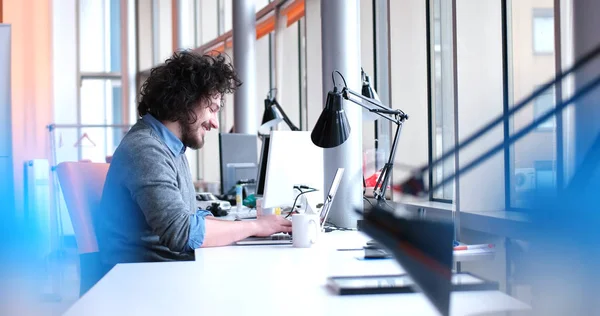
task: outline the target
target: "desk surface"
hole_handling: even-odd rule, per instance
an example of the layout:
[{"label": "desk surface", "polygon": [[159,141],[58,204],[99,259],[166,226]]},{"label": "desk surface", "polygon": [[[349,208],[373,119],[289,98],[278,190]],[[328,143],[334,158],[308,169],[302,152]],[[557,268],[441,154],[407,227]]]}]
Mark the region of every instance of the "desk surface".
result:
[{"label": "desk surface", "polygon": [[[338,296],[330,294],[324,286],[327,276],[356,275],[378,275],[400,273],[404,272],[395,260],[359,260],[361,251],[340,251],[336,249],[349,249],[361,247],[367,238],[359,232],[335,232],[323,235],[316,247],[305,249],[294,248],[289,245],[257,246],[237,246],[203,249],[196,249],[196,262],[120,264],[113,269],[95,286],[69,309],[65,315],[242,315],[250,314],[273,315],[355,315],[365,313],[377,315],[439,315],[423,294],[399,294],[352,296]],[[479,292],[455,292],[451,298],[451,315],[462,315],[528,309],[528,306],[499,291],[483,291]]]}]

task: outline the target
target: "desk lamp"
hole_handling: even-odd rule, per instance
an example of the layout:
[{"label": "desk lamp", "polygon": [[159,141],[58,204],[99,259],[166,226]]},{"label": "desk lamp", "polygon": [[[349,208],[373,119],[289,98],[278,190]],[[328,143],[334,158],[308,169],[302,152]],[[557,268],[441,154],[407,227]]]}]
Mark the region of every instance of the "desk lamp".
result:
[{"label": "desk lamp", "polygon": [[285,113],[278,102],[272,92],[277,89],[272,89],[267,97],[264,101],[265,108],[261,124],[259,128],[259,134],[269,134],[270,129],[274,127],[283,120],[292,131],[299,131],[300,129],[292,123],[288,116]]},{"label": "desk lamp", "polygon": [[[370,97],[375,95],[373,91],[369,91],[370,85],[367,88],[363,83],[363,94],[360,94],[348,88],[344,78],[340,72],[334,71],[332,74],[332,80],[334,84],[334,89],[328,92],[326,103],[323,111],[317,121],[311,135],[312,142],[317,146],[324,148],[332,148],[340,145],[348,139],[351,131],[346,114],[343,108],[343,99],[347,100],[362,107],[366,110],[383,118],[392,122],[397,125],[394,139],[387,162],[382,169],[374,188],[374,197],[379,202],[385,202],[385,195],[392,170],[400,133],[403,123],[409,117],[403,111],[387,107],[377,100]],[[342,78],[344,85],[340,91],[335,84],[335,72]]]},{"label": "desk lamp", "polygon": [[276,99],[273,92],[277,90],[275,88],[270,90],[264,102],[265,109],[263,115],[261,125],[258,130],[258,135],[262,142],[262,146],[259,161],[259,165],[257,179],[257,186],[256,195],[261,196],[264,194],[264,183],[266,175],[266,167],[268,158],[270,139],[270,130],[283,120],[292,131],[299,131],[300,129],[292,123],[288,116],[285,113]]}]

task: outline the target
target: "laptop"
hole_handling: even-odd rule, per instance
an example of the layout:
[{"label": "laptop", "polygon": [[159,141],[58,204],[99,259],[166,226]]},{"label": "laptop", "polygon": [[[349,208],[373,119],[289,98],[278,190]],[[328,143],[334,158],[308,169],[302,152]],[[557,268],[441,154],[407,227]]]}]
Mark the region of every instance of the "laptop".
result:
[{"label": "laptop", "polygon": [[[324,232],[324,226],[328,217],[331,207],[344,172],[344,168],[338,168],[331,185],[326,199],[325,200],[320,213],[320,222],[321,232]],[[249,237],[235,243],[235,245],[269,245],[292,244],[292,235],[279,233],[265,237]]]}]

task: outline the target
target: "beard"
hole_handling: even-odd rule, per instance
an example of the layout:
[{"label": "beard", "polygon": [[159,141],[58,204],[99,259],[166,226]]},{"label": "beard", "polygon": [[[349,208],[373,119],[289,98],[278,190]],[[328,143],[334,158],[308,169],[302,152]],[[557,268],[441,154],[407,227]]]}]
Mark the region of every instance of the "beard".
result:
[{"label": "beard", "polygon": [[185,147],[191,148],[196,150],[202,148],[204,144],[204,136],[200,137],[199,136],[198,130],[203,127],[200,125],[196,128],[191,125],[187,125],[180,123],[180,127],[182,132],[182,142]]}]

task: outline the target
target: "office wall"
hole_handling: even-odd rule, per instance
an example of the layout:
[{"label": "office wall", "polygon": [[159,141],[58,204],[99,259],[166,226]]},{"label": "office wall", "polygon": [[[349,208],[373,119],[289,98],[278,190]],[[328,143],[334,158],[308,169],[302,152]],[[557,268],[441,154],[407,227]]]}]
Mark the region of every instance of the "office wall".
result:
[{"label": "office wall", "polygon": [[52,62],[52,11],[50,1],[23,0],[21,1],[8,1],[3,3],[3,14],[4,22],[12,25],[12,45],[11,49],[12,59],[11,63],[12,69],[11,79],[12,89],[12,129],[13,167],[15,182],[15,199],[17,216],[23,216],[23,161],[31,159],[48,157],[48,134],[46,126],[53,117]]}]

